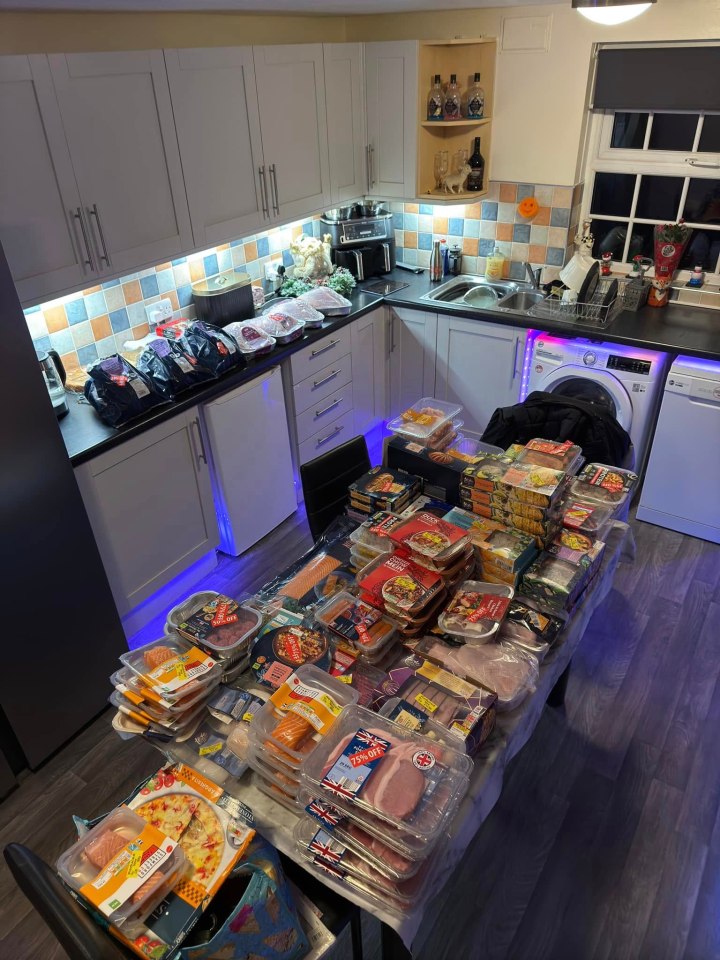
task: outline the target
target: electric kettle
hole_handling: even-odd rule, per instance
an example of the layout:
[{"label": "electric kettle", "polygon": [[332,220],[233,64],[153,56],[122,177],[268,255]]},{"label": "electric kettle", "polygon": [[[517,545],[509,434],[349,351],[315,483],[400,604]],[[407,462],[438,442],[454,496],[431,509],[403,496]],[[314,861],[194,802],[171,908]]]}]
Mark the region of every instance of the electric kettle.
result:
[{"label": "electric kettle", "polygon": [[69,411],[65,392],[66,372],[58,354],[54,349],[41,354],[37,354],[45,384],[54,410],[58,419],[66,415]]}]

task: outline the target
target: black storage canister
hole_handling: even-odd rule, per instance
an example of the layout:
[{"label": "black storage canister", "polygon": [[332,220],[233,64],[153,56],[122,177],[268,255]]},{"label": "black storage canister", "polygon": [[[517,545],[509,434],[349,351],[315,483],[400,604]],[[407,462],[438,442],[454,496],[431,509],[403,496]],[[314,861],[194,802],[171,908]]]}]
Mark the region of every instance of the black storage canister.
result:
[{"label": "black storage canister", "polygon": [[234,321],[251,318],[255,315],[250,276],[245,273],[234,271],[227,271],[192,284],[192,292],[197,318],[217,326],[223,326]]}]

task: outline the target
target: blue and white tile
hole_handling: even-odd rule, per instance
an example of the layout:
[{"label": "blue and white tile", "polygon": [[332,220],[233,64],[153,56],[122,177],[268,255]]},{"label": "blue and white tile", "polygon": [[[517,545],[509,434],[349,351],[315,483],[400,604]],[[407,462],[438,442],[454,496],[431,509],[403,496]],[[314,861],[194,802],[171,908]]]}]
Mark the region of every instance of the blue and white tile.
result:
[{"label": "blue and white tile", "polygon": [[269,238],[266,236],[259,236],[256,242],[257,243],[258,257],[260,258],[268,256],[270,253],[270,247]]},{"label": "blue and white tile", "polygon": [[518,203],[524,199],[535,196],[535,186],[531,184],[522,183],[518,184],[517,197]]},{"label": "blue and white tile", "polygon": [[485,257],[489,256],[493,251],[495,244],[494,240],[490,239],[480,239],[479,244],[479,255]]},{"label": "blue and white tile", "polygon": [[186,307],[193,303],[192,294],[192,288],[189,283],[178,286],[177,291],[178,303],[180,308]]},{"label": "blue and white tile", "polygon": [[510,263],[509,272],[510,278],[516,280],[522,280],[526,278],[524,263],[521,261],[513,261]]},{"label": "blue and white tile", "polygon": [[405,230],[395,230],[395,242],[397,247],[404,247],[404,242]]},{"label": "blue and white tile", "polygon": [[515,221],[516,207],[516,203],[501,202],[497,204],[497,221],[503,223],[512,223]]},{"label": "blue and white tile", "polygon": [[94,342],[94,336],[90,321],[86,321],[70,328],[74,345],[74,350]]},{"label": "blue and white tile", "polygon": [[[477,238],[482,236],[481,229],[482,224],[486,222],[476,219],[467,219],[463,221],[463,236],[471,238]],[[494,230],[492,234],[494,237],[495,221],[487,221],[486,223]]]},{"label": "blue and white tile", "polygon": [[464,232],[464,222],[462,218],[456,217],[450,217],[448,221],[448,234],[452,236],[462,236]]},{"label": "blue and white tile", "polygon": [[244,248],[242,245],[237,247],[231,247],[232,260],[234,268],[235,267],[243,266],[246,262],[246,258]]},{"label": "blue and white tile", "polygon": [[475,223],[479,224],[479,237],[485,239],[495,239],[497,235],[497,222],[493,220],[482,220],[478,221],[466,221],[466,227],[468,223]]},{"label": "blue and white tile", "polygon": [[[49,334],[50,340],[51,348],[61,355],[75,350],[76,348],[71,328],[66,328],[55,333]],[[91,337],[86,343],[93,341]]]},{"label": "blue and white tile", "polygon": [[123,332],[115,334],[114,336],[116,352],[122,352],[125,348],[125,343],[130,340],[132,340],[132,331],[129,329]]},{"label": "blue and white tile", "polygon": [[128,320],[131,327],[147,322],[147,314],[145,308],[145,303],[141,301],[127,306],[126,309]]},{"label": "blue and white tile", "polygon": [[498,217],[499,203],[492,201],[482,201],[481,207],[482,220],[498,221]]},{"label": "blue and white tile", "polygon": [[[175,281],[172,267],[157,273],[158,291],[162,294],[167,293],[175,289]],[[229,251],[226,251],[229,255]]]},{"label": "blue and white tile", "polygon": [[433,213],[433,205],[429,204],[419,204],[419,211],[420,215],[428,215],[432,217]]},{"label": "blue and white tile", "polygon": [[554,227],[568,227],[570,222],[570,209],[562,207],[553,207],[551,210],[550,225]]},{"label": "blue and white tile", "polygon": [[422,232],[418,234],[418,250],[430,252],[432,249],[432,242],[433,238],[431,233]]},{"label": "blue and white tile", "polygon": [[548,265],[559,266],[563,266],[565,255],[565,251],[563,248],[553,247],[548,247],[547,252],[547,259],[546,261]]},{"label": "blue and white tile", "polygon": [[48,335],[48,330],[43,311],[39,310],[38,311],[25,313],[26,322],[33,341]]},{"label": "blue and white tile", "polygon": [[268,235],[270,250],[271,253],[279,253],[284,249],[290,245],[291,239],[291,232],[287,229],[278,229],[273,231]]},{"label": "blue and white tile", "polygon": [[88,320],[88,316],[83,296],[81,296],[76,299],[69,301],[65,303],[65,309],[68,320],[70,326],[81,323]]},{"label": "blue and white tile", "polygon": [[203,256],[203,263],[206,277],[215,276],[219,271],[217,257],[214,252]]},{"label": "blue and white tile", "polygon": [[118,286],[103,290],[108,312],[109,313],[123,309],[125,305],[125,302],[122,287]]},{"label": "blue and white tile", "polygon": [[52,349],[54,349],[49,335],[45,335],[33,340],[33,346],[38,354],[44,353]]},{"label": "blue and white tile", "polygon": [[142,279],[150,276],[154,276],[156,272],[154,266],[140,271],[137,274],[137,279],[142,280]]},{"label": "blue and white tile", "polygon": [[404,229],[417,232],[419,223],[419,215],[415,213],[405,213],[403,219]]},{"label": "blue and white tile", "polygon": [[101,358],[109,356],[116,352],[116,348],[114,336],[110,336],[100,340],[95,343],[98,352],[98,356]]},{"label": "blue and white tile", "polygon": [[147,299],[159,295],[159,285],[156,272],[152,271],[148,276],[141,276],[139,281],[140,283],[143,299]]},{"label": "blue and white tile", "polygon": [[78,349],[78,360],[82,367],[93,363],[98,359],[98,352],[95,344],[90,344]]},{"label": "blue and white tile", "polygon": [[512,260],[522,263],[527,261],[529,256],[529,244],[521,242],[513,242],[511,246],[511,256]]},{"label": "blue and white tile", "polygon": [[428,268],[430,264],[431,250],[423,250],[419,249],[417,252],[417,265],[426,268]]},{"label": "blue and white tile", "polygon": [[184,261],[177,265],[173,264],[172,270],[176,289],[182,286],[189,285],[190,283],[190,278],[189,267],[186,261]]},{"label": "blue and white tile", "polygon": [[109,313],[110,324],[114,334],[116,334],[128,329],[130,326],[127,310],[125,307]]},{"label": "blue and white tile", "polygon": [[288,248],[287,250],[283,250],[282,255],[283,264],[286,268],[294,265],[294,259]]},{"label": "blue and white tile", "polygon": [[535,186],[535,198],[540,206],[552,206],[552,202],[554,190],[554,186],[542,185]]},{"label": "blue and white tile", "polygon": [[256,260],[246,264],[246,272],[248,273],[252,280],[262,279],[264,275],[264,270],[263,266],[259,260]]},{"label": "blue and white tile", "polygon": [[417,249],[409,249],[404,249],[404,253],[402,259],[402,261],[411,265],[416,265],[418,262],[418,253]]},{"label": "blue and white tile", "polygon": [[432,215],[420,214],[418,218],[418,233],[432,233],[433,227],[433,219]]},{"label": "blue and white tile", "polygon": [[516,223],[513,228],[513,242],[528,244],[530,241],[531,226],[526,223]]},{"label": "blue and white tile", "polygon": [[108,310],[105,296],[102,290],[86,295],[84,298],[88,319],[92,319],[105,314]]},{"label": "blue and white tile", "polygon": [[478,264],[479,258],[472,256],[463,255],[462,268],[464,273],[475,274],[479,273]]},{"label": "blue and white tile", "polygon": [[532,244],[547,245],[548,241],[548,226],[531,225],[530,234],[530,243]]}]

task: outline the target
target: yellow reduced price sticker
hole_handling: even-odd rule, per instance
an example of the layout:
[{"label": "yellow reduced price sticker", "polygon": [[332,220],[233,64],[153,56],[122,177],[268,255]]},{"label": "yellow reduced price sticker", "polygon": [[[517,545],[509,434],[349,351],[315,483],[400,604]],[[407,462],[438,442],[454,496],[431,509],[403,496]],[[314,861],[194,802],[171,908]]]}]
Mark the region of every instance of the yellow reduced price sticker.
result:
[{"label": "yellow reduced price sticker", "polygon": [[211,744],[204,746],[199,749],[199,756],[205,756],[210,755],[221,751],[223,747],[223,744],[220,740],[219,742]]},{"label": "yellow reduced price sticker", "polygon": [[322,694],[318,697],[318,701],[326,707],[326,708],[332,715],[336,716],[341,712],[341,708],[335,700],[330,696],[326,694]]},{"label": "yellow reduced price sticker", "polygon": [[246,722],[251,723],[254,717],[254,714],[250,712],[246,712],[245,714],[244,712],[242,719]]},{"label": "yellow reduced price sticker", "polygon": [[142,851],[138,850],[132,852],[127,869],[127,878],[134,878],[138,876],[139,870],[142,860]]},{"label": "yellow reduced price sticker", "polygon": [[176,668],[176,673],[178,678],[182,680],[188,680],[187,674],[184,663],[179,659]]},{"label": "yellow reduced price sticker", "polygon": [[437,705],[422,694],[418,694],[415,698],[415,702],[431,713],[435,712],[437,708]]},{"label": "yellow reduced price sticker", "polygon": [[345,675],[335,678],[337,679],[341,682],[347,684],[352,684],[352,675]]}]

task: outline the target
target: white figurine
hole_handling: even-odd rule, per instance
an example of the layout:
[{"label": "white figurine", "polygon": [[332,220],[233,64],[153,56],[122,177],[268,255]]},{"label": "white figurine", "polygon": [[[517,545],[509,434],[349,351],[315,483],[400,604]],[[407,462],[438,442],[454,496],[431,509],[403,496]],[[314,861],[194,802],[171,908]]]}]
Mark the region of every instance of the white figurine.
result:
[{"label": "white figurine", "polygon": [[471,171],[471,167],[466,162],[457,173],[446,175],[442,181],[443,188],[446,193],[454,193],[459,194],[463,189],[465,183]]},{"label": "white figurine", "polygon": [[302,235],[290,243],[290,252],[293,257],[295,267],[294,271],[295,275],[314,279],[318,279],[330,275],[334,269],[331,259],[330,234],[325,234],[321,240],[312,236]]}]

